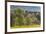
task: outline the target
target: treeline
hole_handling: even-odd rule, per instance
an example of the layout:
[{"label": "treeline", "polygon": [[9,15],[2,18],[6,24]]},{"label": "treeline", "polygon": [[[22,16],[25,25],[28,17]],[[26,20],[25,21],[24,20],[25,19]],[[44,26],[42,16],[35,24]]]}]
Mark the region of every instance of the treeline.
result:
[{"label": "treeline", "polygon": [[36,24],[40,24],[40,12],[32,12],[26,11],[20,8],[17,8],[13,11],[11,11],[11,26],[20,25],[18,26],[25,25],[29,25]]}]

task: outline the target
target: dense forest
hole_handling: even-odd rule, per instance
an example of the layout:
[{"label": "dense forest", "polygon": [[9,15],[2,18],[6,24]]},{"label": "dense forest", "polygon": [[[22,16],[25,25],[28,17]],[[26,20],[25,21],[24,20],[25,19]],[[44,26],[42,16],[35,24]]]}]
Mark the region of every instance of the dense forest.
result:
[{"label": "dense forest", "polygon": [[[10,17],[11,17],[11,23],[10,24],[11,24],[11,27],[18,26],[20,27],[20,26],[23,26],[26,25],[27,27],[29,24],[30,26],[34,24],[37,26],[37,25],[40,25],[40,12],[32,12],[32,11],[27,11],[27,10],[24,10],[20,8],[17,8],[14,11],[11,10],[11,13],[10,14],[12,15]],[[36,24],[38,24],[36,25]]]}]

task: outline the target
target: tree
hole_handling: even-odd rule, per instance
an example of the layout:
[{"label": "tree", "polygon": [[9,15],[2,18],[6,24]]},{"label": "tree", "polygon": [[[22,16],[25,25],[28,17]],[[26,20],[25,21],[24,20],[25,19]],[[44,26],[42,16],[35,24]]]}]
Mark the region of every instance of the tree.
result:
[{"label": "tree", "polygon": [[15,19],[16,17],[14,13],[13,12],[15,11],[11,12],[10,18],[11,16],[10,20],[12,21],[10,22],[11,26],[11,27],[15,25]]},{"label": "tree", "polygon": [[16,18],[16,23],[14,24],[19,25],[23,25],[24,21],[24,19],[23,21],[24,17],[23,13],[24,15],[24,10],[20,9],[21,8],[16,8],[14,12],[17,16],[16,15],[17,20]]},{"label": "tree", "polygon": [[16,8],[14,12],[16,13],[14,14],[20,15],[24,13],[24,12],[25,11],[20,8]]}]

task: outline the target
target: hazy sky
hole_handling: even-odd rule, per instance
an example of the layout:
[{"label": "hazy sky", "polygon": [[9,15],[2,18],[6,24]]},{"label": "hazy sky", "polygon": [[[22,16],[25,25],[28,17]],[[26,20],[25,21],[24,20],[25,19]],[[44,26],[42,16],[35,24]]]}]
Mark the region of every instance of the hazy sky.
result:
[{"label": "hazy sky", "polygon": [[10,8],[12,9],[21,8],[25,10],[30,11],[37,12],[35,11],[40,12],[40,6],[21,6],[11,5]]}]

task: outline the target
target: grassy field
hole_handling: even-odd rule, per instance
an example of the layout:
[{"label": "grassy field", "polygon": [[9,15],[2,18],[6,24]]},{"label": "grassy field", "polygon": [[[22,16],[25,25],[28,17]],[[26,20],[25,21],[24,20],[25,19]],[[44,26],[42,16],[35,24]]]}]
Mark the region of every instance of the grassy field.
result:
[{"label": "grassy field", "polygon": [[34,24],[30,25],[24,25],[18,26],[16,25],[10,28],[34,28],[39,27],[41,26],[37,24]]}]

